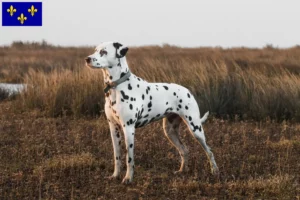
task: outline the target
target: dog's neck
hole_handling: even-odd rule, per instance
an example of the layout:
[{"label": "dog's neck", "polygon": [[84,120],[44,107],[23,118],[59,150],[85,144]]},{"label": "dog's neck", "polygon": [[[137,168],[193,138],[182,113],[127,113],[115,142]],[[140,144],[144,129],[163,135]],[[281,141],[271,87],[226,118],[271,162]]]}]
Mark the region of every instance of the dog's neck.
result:
[{"label": "dog's neck", "polygon": [[113,66],[112,66],[102,69],[104,78],[104,83],[108,84],[115,81],[119,79],[125,74],[129,71],[129,68],[125,57],[119,59],[119,63]]}]

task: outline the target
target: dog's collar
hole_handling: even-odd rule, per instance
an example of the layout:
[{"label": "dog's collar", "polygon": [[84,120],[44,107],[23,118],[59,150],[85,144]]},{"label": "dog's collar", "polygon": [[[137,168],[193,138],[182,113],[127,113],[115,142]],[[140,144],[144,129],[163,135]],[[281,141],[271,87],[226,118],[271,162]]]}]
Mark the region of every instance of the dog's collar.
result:
[{"label": "dog's collar", "polygon": [[126,79],[127,79],[131,76],[131,72],[129,70],[126,74],[119,79],[110,83],[106,83],[106,86],[104,90],[104,93],[107,93],[110,89],[114,89],[115,88],[120,84],[126,81]]}]

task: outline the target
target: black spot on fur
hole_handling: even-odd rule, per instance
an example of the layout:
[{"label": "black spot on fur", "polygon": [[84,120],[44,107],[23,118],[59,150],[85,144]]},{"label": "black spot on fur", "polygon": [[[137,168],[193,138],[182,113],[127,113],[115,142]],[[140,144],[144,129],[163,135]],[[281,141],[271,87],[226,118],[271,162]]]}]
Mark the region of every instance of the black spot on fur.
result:
[{"label": "black spot on fur", "polygon": [[130,103],[129,107],[132,111],[133,108],[133,105],[131,104]]},{"label": "black spot on fur", "polygon": [[185,109],[188,110],[188,106],[185,106]]},{"label": "black spot on fur", "polygon": [[142,97],[143,101],[145,97],[143,93]]},{"label": "black spot on fur", "polygon": [[141,127],[145,125],[148,121],[147,119],[144,121],[143,122],[141,125]]},{"label": "black spot on fur", "polygon": [[168,90],[168,87],[166,86],[162,86],[167,90]]},{"label": "black spot on fur", "polygon": [[155,117],[151,118],[149,122],[151,122],[155,120]]},{"label": "black spot on fur", "polygon": [[129,156],[128,163],[130,163],[132,159],[131,156],[130,158]]},{"label": "black spot on fur", "polygon": [[176,96],[176,93],[174,91],[173,95]]},{"label": "black spot on fur", "polygon": [[120,134],[118,133],[116,135],[118,139],[120,136]]},{"label": "black spot on fur", "polygon": [[132,88],[130,84],[128,84],[128,90],[132,90]]},{"label": "black spot on fur", "polygon": [[144,110],[143,107],[141,111],[138,111],[138,119],[141,119],[142,118],[142,114]]},{"label": "black spot on fur", "polygon": [[194,132],[198,129],[200,132],[202,129],[201,124],[200,126],[194,125],[194,123],[193,122],[189,123],[192,125],[194,130],[192,131]]},{"label": "black spot on fur", "polygon": [[152,96],[150,96],[150,100],[152,100]]},{"label": "black spot on fur", "polygon": [[142,79],[138,78],[137,77],[138,81],[142,81],[140,80]]},{"label": "black spot on fur", "polygon": [[180,99],[179,102],[182,103],[182,99]]},{"label": "black spot on fur", "polygon": [[127,74],[124,72],[122,72],[120,76],[120,78],[121,78]]},{"label": "black spot on fur", "polygon": [[166,102],[166,105],[168,105],[168,102]]},{"label": "black spot on fur", "polygon": [[160,115],[161,114],[157,114],[156,117],[159,117]]},{"label": "black spot on fur", "polygon": [[152,103],[151,100],[148,104],[148,108],[151,108],[152,107]]},{"label": "black spot on fur", "polygon": [[188,92],[187,94],[188,98],[190,98],[190,94]]},{"label": "black spot on fur", "polygon": [[136,120],[129,119],[131,120],[127,121],[127,124],[128,126],[136,122]]},{"label": "black spot on fur", "polygon": [[165,113],[166,113],[170,110],[171,111],[174,109],[170,107],[166,109]]},{"label": "black spot on fur", "polygon": [[111,75],[110,77],[109,77],[111,81],[113,78]]},{"label": "black spot on fur", "polygon": [[148,109],[148,112],[152,111],[150,110],[152,109]]},{"label": "black spot on fur", "polygon": [[189,118],[190,122],[192,119],[192,117],[190,115]]},{"label": "black spot on fur", "polygon": [[141,127],[140,126],[140,122],[138,122],[135,124],[135,128]]},{"label": "black spot on fur", "polygon": [[138,89],[139,88],[139,84],[137,84]]},{"label": "black spot on fur", "polygon": [[182,107],[179,103],[178,107],[181,108]]},{"label": "black spot on fur", "polygon": [[125,93],[122,89],[121,91],[122,97],[126,100],[130,99],[129,98],[129,96],[125,94]]},{"label": "black spot on fur", "polygon": [[149,115],[148,114],[143,117],[146,118],[149,116]]},{"label": "black spot on fur", "polygon": [[130,148],[134,147],[133,146],[133,144],[130,144]]}]

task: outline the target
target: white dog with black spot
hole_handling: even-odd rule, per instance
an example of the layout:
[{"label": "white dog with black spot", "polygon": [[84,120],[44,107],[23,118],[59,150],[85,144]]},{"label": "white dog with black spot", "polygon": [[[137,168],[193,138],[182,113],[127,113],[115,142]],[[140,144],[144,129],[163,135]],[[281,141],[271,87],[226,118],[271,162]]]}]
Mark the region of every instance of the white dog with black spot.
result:
[{"label": "white dog with black spot", "polygon": [[146,125],[152,122],[163,118],[163,125],[165,134],[168,139],[177,149],[181,157],[181,166],[178,172],[181,172],[187,168],[188,149],[181,143],[179,136],[179,125],[183,120],[187,125],[191,133],[201,144],[209,159],[212,173],[217,175],[219,170],[215,161],[214,156],[206,142],[202,124],[208,118],[208,111],[201,119],[197,102],[189,90],[182,86],[170,83],[150,83],[136,76],[130,72],[125,56],[129,48],[117,42],[105,42],[96,47],[95,52],[86,58],[86,65],[91,68],[96,69],[102,69],[106,86],[104,90],[106,95],[105,111],[109,124],[114,152],[114,158],[115,162],[113,175],[109,178],[117,178],[120,174],[121,162],[120,158],[121,130],[124,134],[127,153],[126,159],[127,171],[122,183],[129,183],[133,180],[134,166],[134,141],[135,129]]}]

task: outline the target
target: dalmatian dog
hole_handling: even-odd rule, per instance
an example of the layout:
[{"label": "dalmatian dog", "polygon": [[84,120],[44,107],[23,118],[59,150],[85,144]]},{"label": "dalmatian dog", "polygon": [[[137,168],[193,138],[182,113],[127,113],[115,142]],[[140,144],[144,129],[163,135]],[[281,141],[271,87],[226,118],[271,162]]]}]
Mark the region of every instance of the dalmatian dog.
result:
[{"label": "dalmatian dog", "polygon": [[179,138],[179,126],[182,121],[187,125],[191,133],[199,142],[206,153],[211,165],[211,170],[213,174],[218,174],[218,168],[213,155],[206,141],[202,124],[208,117],[208,111],[201,119],[198,106],[196,100],[188,89],[182,86],[171,83],[150,83],[131,73],[127,63],[125,55],[128,51],[128,47],[116,42],[105,42],[97,46],[94,53],[85,58],[86,64],[89,68],[98,69],[102,70],[106,87],[104,90],[106,95],[105,112],[109,125],[113,145],[114,155],[114,171],[110,179],[118,178],[120,174],[121,162],[120,150],[121,142],[121,133],[123,130],[127,152],[126,159],[127,169],[126,174],[122,182],[126,184],[132,182],[134,171],[134,138],[136,129],[163,118],[163,126],[165,135],[169,140],[177,149],[181,157],[181,166],[178,172],[181,172],[187,169],[188,150],[181,142]]}]

